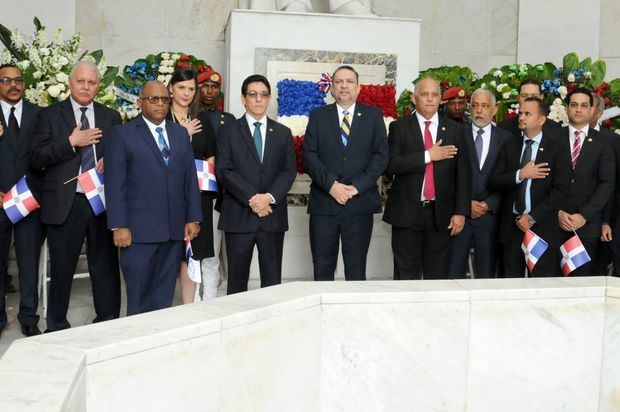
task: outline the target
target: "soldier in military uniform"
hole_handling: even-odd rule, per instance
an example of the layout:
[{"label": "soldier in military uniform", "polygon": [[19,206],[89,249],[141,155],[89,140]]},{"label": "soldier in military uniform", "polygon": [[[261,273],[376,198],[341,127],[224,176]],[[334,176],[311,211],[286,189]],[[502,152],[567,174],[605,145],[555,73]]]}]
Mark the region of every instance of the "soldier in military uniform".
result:
[{"label": "soldier in military uniform", "polygon": [[465,124],[469,121],[465,115],[467,104],[466,94],[463,88],[459,87],[450,87],[442,94],[442,101],[445,115],[452,120],[464,124]]},{"label": "soldier in military uniform", "polygon": [[[223,125],[236,120],[233,115],[220,109],[219,101],[222,82],[222,75],[214,70],[210,70],[199,74],[198,79],[200,98],[200,112],[204,112],[217,140],[219,130]],[[197,294],[200,293],[199,289],[203,289],[201,299],[206,300],[216,297],[220,275],[220,254],[222,242],[222,231],[217,229],[219,218],[219,210],[221,203],[221,187],[215,203],[213,218],[213,225],[214,257],[210,257],[202,260],[201,266],[202,272],[203,288],[197,288]],[[206,125],[203,127],[210,127]]]}]

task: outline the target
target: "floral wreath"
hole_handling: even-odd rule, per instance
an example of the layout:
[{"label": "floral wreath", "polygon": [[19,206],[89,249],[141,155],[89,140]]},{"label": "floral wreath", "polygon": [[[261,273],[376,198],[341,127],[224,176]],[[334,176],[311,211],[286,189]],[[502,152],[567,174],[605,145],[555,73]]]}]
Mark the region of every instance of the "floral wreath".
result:
[{"label": "floral wreath", "polygon": [[185,68],[193,70],[198,74],[213,69],[203,60],[199,59],[192,55],[181,52],[161,52],[157,54],[151,54],[143,58],[137,59],[133,64],[125,66],[121,74],[114,81],[116,96],[116,102],[115,107],[120,113],[124,120],[128,120],[136,117],[140,114],[140,110],[136,104],[141,87],[148,81],[157,80],[167,86],[173,74],[176,70]]}]

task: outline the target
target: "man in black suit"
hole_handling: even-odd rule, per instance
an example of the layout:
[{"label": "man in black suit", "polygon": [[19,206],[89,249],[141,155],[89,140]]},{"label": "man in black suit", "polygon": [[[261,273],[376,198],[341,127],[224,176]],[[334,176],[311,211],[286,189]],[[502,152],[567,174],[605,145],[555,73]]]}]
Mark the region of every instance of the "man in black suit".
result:
[{"label": "man in black suit", "polygon": [[466,221],[463,231],[452,239],[450,256],[449,273],[452,277],[464,279],[471,245],[473,244],[475,253],[474,258],[474,274],[476,278],[484,278],[495,277],[496,257],[496,237],[498,214],[501,201],[501,193],[490,189],[488,184],[491,173],[504,143],[513,137],[510,133],[494,126],[491,122],[497,111],[495,95],[486,89],[479,89],[474,91],[471,97],[470,110],[472,121],[472,126],[466,128],[466,141],[470,158],[472,182],[472,196],[470,217],[466,217]]},{"label": "man in black suit", "polygon": [[281,272],[284,232],[288,230],[287,203],[286,196],[296,178],[296,161],[290,129],[268,118],[266,114],[271,96],[271,86],[263,75],[252,75],[244,80],[241,90],[241,100],[246,108],[245,115],[221,129],[217,140],[216,169],[218,179],[225,189],[219,224],[219,229],[225,231],[228,269],[227,293],[231,294],[246,291],[248,286],[249,272],[254,246],[258,247],[261,288],[281,283]]},{"label": "man in black suit", "polygon": [[[524,103],[525,99],[533,97],[543,100],[545,95],[542,92],[540,83],[533,79],[526,79],[520,84],[518,98],[519,108]],[[501,121],[497,126],[508,131],[521,140],[522,132],[519,127],[519,115]],[[545,134],[552,130],[560,128],[561,124],[550,119],[546,119],[542,129],[543,134]]]},{"label": "man in black suit", "polygon": [[121,123],[120,114],[94,101],[100,86],[100,76],[96,65],[89,62],[79,62],[73,67],[69,79],[70,98],[41,111],[32,145],[32,162],[34,169],[44,169],[43,189],[41,199],[41,220],[48,225],[48,240],[50,255],[51,275],[47,324],[49,332],[71,327],[66,317],[69,303],[72,282],[81,249],[85,238],[89,272],[92,284],[93,297],[96,314],[95,322],[118,318],[120,309],[120,280],[117,250],[114,246],[111,233],[107,230],[105,213],[95,216],[81,186],[74,177],[94,167],[103,172],[103,141],[107,132],[114,126]]},{"label": "man in black suit", "polygon": [[606,140],[614,152],[615,164],[615,189],[603,210],[601,233],[601,241],[599,244],[599,252],[595,264],[596,273],[606,276],[608,272],[607,267],[609,263],[613,264],[612,274],[616,276],[620,276],[620,213],[619,213],[620,201],[620,135],[601,125],[599,121],[605,109],[605,102],[603,97],[593,92],[595,111],[590,123],[591,128],[598,131],[600,136]]},{"label": "man in black suit", "polygon": [[559,273],[558,251],[561,235],[556,219],[560,206],[567,192],[570,178],[570,164],[567,151],[557,140],[542,131],[546,118],[546,109],[541,99],[528,96],[520,107],[519,126],[523,133],[523,138],[511,138],[504,144],[490,178],[490,189],[504,192],[504,200],[501,210],[499,226],[499,239],[503,247],[504,272],[506,277],[523,277],[525,272],[525,261],[521,246],[525,232],[530,229],[550,245],[538,261],[532,272],[532,276],[551,276]]},{"label": "man in black suit", "polygon": [[373,225],[373,214],[382,212],[377,181],[386,168],[388,160],[386,132],[380,109],[355,102],[360,90],[358,73],[351,66],[342,66],[334,71],[332,93],[337,102],[316,109],[311,113],[304,140],[303,161],[304,167],[312,179],[308,207],[310,218],[310,243],[313,260],[315,280],[334,280],[340,240],[342,244],[345,278],[349,280],[366,280],[366,263]]},{"label": "man in black suit", "polygon": [[436,113],[441,99],[439,84],[433,78],[424,78],[417,83],[412,98],[416,108],[415,113],[391,123],[389,135],[389,149],[390,159],[386,174],[395,176],[388,198],[383,220],[392,225],[392,247],[394,255],[394,279],[434,279],[447,278],[450,240],[461,232],[471,209],[471,179],[470,156],[467,149],[463,126]]},{"label": "man in black suit", "polygon": [[[40,108],[23,100],[24,88],[24,80],[20,71],[16,66],[8,64],[0,67],[0,209],[5,194],[25,174],[28,185],[35,197],[39,199],[41,175],[31,169],[29,152],[32,134]],[[20,306],[18,317],[23,335],[32,336],[41,333],[37,325],[39,318],[36,313],[38,305],[38,264],[40,248],[44,237],[44,230],[39,218],[39,211],[35,210],[13,226],[3,209],[0,213],[0,333],[8,321],[5,309],[5,283],[3,278],[7,270],[7,263],[12,232],[14,237],[15,252],[17,260],[20,290]]]},{"label": "man in black suit", "polygon": [[[611,197],[614,190],[615,178],[615,157],[610,142],[597,131],[591,128],[589,124],[594,112],[593,98],[590,90],[582,88],[575,88],[566,98],[569,127],[558,132],[558,139],[570,154],[568,161],[572,164],[569,189],[558,214],[559,225],[563,231],[562,242],[577,234],[592,260],[597,258],[598,244],[601,236],[602,212]],[[592,261],[576,269],[570,275],[592,275],[597,274]]]}]

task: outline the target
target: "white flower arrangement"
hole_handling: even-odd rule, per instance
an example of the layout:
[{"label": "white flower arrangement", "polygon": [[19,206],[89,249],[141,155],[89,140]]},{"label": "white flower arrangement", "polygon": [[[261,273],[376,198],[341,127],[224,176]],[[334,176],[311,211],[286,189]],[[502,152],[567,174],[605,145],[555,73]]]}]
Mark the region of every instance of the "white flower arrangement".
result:
[{"label": "white flower arrangement", "polygon": [[277,121],[290,128],[293,136],[304,136],[308,122],[309,118],[308,116],[298,115],[294,115],[292,116],[281,116],[277,118]]},{"label": "white flower arrangement", "polygon": [[560,98],[563,100],[567,95],[567,90],[566,86],[563,85],[558,87],[558,93],[560,94]]},{"label": "white flower arrangement", "polygon": [[503,74],[501,70],[496,70],[493,74],[494,77],[502,78],[501,77]]},{"label": "white flower arrangement", "polygon": [[553,102],[550,108],[550,112],[548,118],[564,125],[567,125],[569,121],[565,106],[563,104],[562,99],[556,98]]},{"label": "white flower arrangement", "polygon": [[569,73],[567,77],[567,80],[572,83],[573,82],[575,82],[575,75],[573,73]]}]

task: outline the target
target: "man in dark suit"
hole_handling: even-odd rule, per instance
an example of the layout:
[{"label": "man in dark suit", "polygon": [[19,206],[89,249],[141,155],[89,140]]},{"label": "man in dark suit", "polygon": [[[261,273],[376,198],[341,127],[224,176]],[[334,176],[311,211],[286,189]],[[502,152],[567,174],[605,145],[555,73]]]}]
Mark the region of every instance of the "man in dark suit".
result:
[{"label": "man in dark suit", "polygon": [[603,97],[593,92],[595,111],[590,123],[591,128],[598,131],[600,136],[606,140],[614,152],[615,164],[615,189],[603,210],[601,232],[601,241],[599,244],[599,252],[595,264],[595,272],[601,275],[607,275],[609,262],[613,264],[612,274],[615,276],[620,276],[620,215],[619,211],[620,205],[620,135],[599,124],[599,120],[603,114],[605,109],[605,102]]},{"label": "man in dark suit", "polygon": [[551,276],[559,273],[558,250],[561,235],[556,220],[559,208],[567,192],[570,178],[570,166],[565,149],[557,140],[542,131],[546,118],[546,110],[542,101],[534,96],[525,99],[520,107],[519,126],[523,133],[523,138],[511,138],[504,144],[491,175],[490,182],[491,190],[504,191],[504,200],[501,208],[499,227],[499,238],[503,248],[504,273],[506,277],[523,277],[525,272],[525,261],[521,246],[525,232],[530,229],[550,245],[536,264],[531,275],[536,276]]},{"label": "man in dark suit", "polygon": [[504,143],[514,136],[502,129],[493,126],[491,122],[497,111],[495,95],[486,89],[478,89],[471,95],[470,110],[473,125],[466,128],[465,137],[470,158],[472,182],[472,196],[470,217],[467,217],[463,231],[452,239],[450,256],[449,273],[452,277],[464,279],[471,245],[473,244],[475,253],[474,258],[474,274],[476,278],[484,278],[495,277],[496,257],[496,237],[498,214],[501,201],[501,193],[490,189],[488,184],[491,173]]},{"label": "man in dark suit", "polygon": [[108,226],[113,232],[114,244],[120,248],[120,261],[125,280],[127,296],[127,315],[131,315],[171,307],[179,266],[184,253],[184,238],[194,239],[200,229],[198,223],[202,218],[199,190],[192,148],[186,128],[165,120],[169,108],[170,98],[166,87],[158,81],[149,81],[142,88],[138,102],[143,115],[126,125],[115,127],[109,135],[105,150],[106,170],[105,190],[107,202]]},{"label": "man in dark suit", "polygon": [[[0,67],[0,209],[5,194],[22,176],[26,176],[27,184],[37,199],[40,193],[41,174],[31,169],[29,149],[39,108],[23,100],[24,80],[20,71],[16,66],[8,64]],[[13,226],[3,209],[0,213],[0,335],[7,322],[5,307],[5,282],[3,278],[7,271],[7,264],[12,232],[14,237],[15,252],[18,266],[20,305],[18,316],[22,333],[27,336],[33,336],[41,333],[37,325],[39,318],[36,313],[38,305],[38,266],[39,254],[44,235],[44,230],[39,218],[39,210],[35,210]]]},{"label": "man in dark suit", "polygon": [[[566,98],[569,127],[558,132],[558,139],[570,155],[567,160],[572,164],[569,189],[558,214],[559,225],[563,231],[562,242],[577,234],[592,260],[597,258],[598,244],[601,236],[602,212],[614,192],[615,176],[615,156],[610,142],[588,125],[594,113],[593,98],[590,90],[582,88],[575,88]],[[592,261],[576,269],[570,275],[593,275],[597,274]]]},{"label": "man in dark suit", "polygon": [[392,247],[394,255],[394,279],[434,279],[447,278],[450,241],[452,236],[458,235],[464,227],[465,217],[471,211],[471,176],[470,159],[462,125],[437,114],[441,97],[439,85],[433,78],[425,78],[417,82],[412,98],[416,108],[415,113],[391,123],[389,135],[389,149],[390,159],[386,174],[395,176],[388,198],[383,220],[392,225]]},{"label": "man in dark suit", "polygon": [[95,322],[118,318],[120,309],[120,281],[117,251],[113,244],[111,233],[107,230],[105,213],[95,216],[81,186],[75,178],[81,173],[93,168],[103,171],[103,147],[106,134],[112,126],[122,123],[119,113],[94,101],[100,86],[100,75],[96,65],[89,62],[79,62],[73,68],[69,78],[70,97],[41,111],[32,145],[32,166],[40,170],[44,169],[44,178],[41,199],[41,220],[48,225],[48,242],[50,255],[51,275],[47,324],[49,332],[71,327],[66,317],[69,304],[72,281],[85,237],[89,272],[92,284],[93,297],[96,314]]},{"label": "man in dark suit", "polygon": [[[518,98],[519,107],[521,107],[525,99],[532,97],[544,100],[544,95],[542,92],[540,83],[533,79],[526,79],[520,84]],[[508,131],[520,139],[522,135],[519,125],[519,117],[518,115],[502,121],[496,126]],[[552,130],[560,128],[561,124],[550,119],[546,119],[542,129],[543,134],[547,134]]]},{"label": "man in dark suit", "polygon": [[296,178],[296,161],[290,129],[268,118],[266,114],[271,96],[271,88],[267,79],[260,75],[252,75],[244,80],[241,90],[241,100],[247,110],[245,115],[222,128],[217,140],[216,171],[219,181],[225,189],[219,224],[219,228],[225,232],[228,269],[227,293],[231,294],[246,291],[248,286],[249,272],[254,246],[258,247],[261,288],[281,283],[281,273],[284,232],[288,230],[287,203],[286,196]]},{"label": "man in dark suit", "polygon": [[386,168],[388,160],[386,133],[382,115],[379,109],[355,102],[360,90],[358,73],[351,66],[340,66],[333,74],[332,94],[337,102],[316,109],[311,113],[304,140],[303,165],[312,180],[308,205],[310,217],[310,243],[313,259],[315,280],[333,280],[337,262],[340,240],[342,244],[345,278],[349,280],[365,280],[367,255],[370,243],[373,225],[373,214],[382,212],[377,181]]}]

